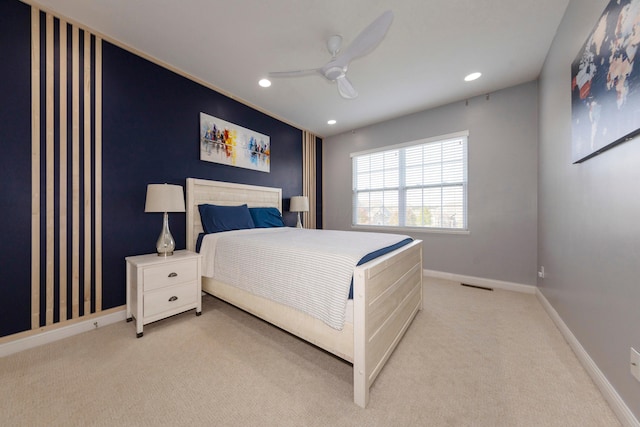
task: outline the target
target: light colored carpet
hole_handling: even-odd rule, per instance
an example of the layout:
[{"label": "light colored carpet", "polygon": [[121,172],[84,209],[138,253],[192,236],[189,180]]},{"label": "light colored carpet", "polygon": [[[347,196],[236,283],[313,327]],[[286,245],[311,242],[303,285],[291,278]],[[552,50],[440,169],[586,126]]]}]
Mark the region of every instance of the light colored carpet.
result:
[{"label": "light colored carpet", "polygon": [[449,282],[433,280],[425,282],[425,305],[374,384],[366,411],[352,404],[352,366],[211,296],[203,297],[203,315],[197,318],[192,311],[146,326],[144,337],[136,340],[134,323],[122,322],[0,359],[0,426],[183,426],[196,424],[208,426],[614,426],[619,422],[534,296],[498,290],[492,292],[463,287]]}]

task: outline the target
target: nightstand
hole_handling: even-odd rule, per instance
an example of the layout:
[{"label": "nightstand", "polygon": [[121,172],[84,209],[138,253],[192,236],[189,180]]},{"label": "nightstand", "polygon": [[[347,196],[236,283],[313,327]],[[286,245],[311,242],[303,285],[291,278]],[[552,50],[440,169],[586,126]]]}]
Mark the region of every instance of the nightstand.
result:
[{"label": "nightstand", "polygon": [[138,339],[143,336],[143,325],[195,308],[197,316],[201,314],[201,255],[185,250],[175,251],[172,256],[160,256],[152,254],[126,257],[126,288],[127,294],[126,317],[128,322],[136,318],[136,330]]}]

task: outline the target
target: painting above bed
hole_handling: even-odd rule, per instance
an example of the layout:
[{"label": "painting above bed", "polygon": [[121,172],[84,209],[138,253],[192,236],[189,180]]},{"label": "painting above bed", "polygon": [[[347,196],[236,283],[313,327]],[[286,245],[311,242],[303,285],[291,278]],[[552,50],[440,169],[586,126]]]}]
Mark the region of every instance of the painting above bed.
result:
[{"label": "painting above bed", "polygon": [[572,114],[572,158],[574,163],[580,163],[620,143],[634,138],[640,131],[640,66],[634,66],[635,58],[640,40],[640,0],[611,0],[605,9],[571,66]]},{"label": "painting above bed", "polygon": [[200,160],[266,172],[270,172],[270,137],[201,112],[200,117]]}]

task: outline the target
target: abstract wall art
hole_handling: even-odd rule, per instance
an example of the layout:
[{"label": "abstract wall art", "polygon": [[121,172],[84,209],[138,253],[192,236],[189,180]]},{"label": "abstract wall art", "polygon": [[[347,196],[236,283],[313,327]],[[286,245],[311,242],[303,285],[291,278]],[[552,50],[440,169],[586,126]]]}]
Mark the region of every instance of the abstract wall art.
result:
[{"label": "abstract wall art", "polygon": [[201,160],[265,172],[270,172],[270,137],[201,112],[200,117],[200,156]]}]

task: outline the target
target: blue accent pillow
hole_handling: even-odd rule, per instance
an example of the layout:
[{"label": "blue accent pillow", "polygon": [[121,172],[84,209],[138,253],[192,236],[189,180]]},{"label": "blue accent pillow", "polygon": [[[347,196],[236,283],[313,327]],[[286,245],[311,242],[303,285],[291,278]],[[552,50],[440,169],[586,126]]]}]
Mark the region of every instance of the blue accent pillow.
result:
[{"label": "blue accent pillow", "polygon": [[208,234],[212,233],[235,230],[255,228],[255,226],[248,209],[247,205],[235,206],[221,206],[208,204],[204,204],[198,206],[204,231]]},{"label": "blue accent pillow", "polygon": [[257,208],[249,208],[249,211],[254,223],[256,228],[284,227],[285,225],[282,216],[280,212],[277,208],[273,207],[259,207]]}]

